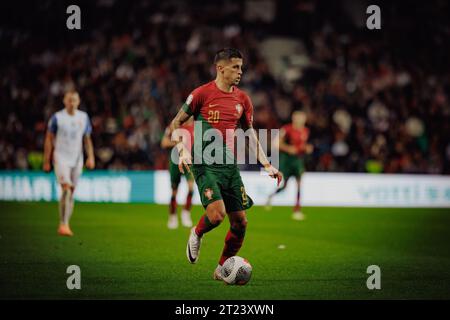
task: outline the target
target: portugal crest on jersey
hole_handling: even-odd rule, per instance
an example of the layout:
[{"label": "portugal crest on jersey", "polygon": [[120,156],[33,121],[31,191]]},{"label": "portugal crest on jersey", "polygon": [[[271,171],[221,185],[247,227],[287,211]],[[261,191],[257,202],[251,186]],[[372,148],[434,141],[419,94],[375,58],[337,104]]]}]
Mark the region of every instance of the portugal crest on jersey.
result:
[{"label": "portugal crest on jersey", "polygon": [[213,191],[212,189],[208,188],[206,190],[205,188],[204,194],[207,199],[208,197],[208,200],[211,200],[212,199]]},{"label": "portugal crest on jersey", "polygon": [[242,113],[243,108],[241,104],[237,104],[235,107],[235,108],[237,112],[237,116],[240,117]]}]

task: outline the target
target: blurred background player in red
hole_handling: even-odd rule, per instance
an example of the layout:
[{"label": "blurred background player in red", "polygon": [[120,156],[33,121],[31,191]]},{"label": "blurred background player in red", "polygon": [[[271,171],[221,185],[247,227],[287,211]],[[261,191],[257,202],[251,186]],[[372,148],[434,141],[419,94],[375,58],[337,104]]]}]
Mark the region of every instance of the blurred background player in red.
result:
[{"label": "blurred background player in red", "polygon": [[306,216],[301,212],[300,199],[300,187],[301,175],[304,171],[304,156],[313,152],[313,145],[308,143],[310,131],[306,126],[307,114],[303,111],[296,110],[292,114],[291,119],[291,123],[285,125],[281,128],[278,142],[280,154],[280,170],[285,178],[282,185],[273,193],[268,198],[266,207],[270,209],[272,199],[275,195],[284,190],[290,177],[294,177],[296,181],[297,187],[296,203],[293,210],[292,218],[295,220],[304,220]]},{"label": "blurred background player in red", "polygon": [[[178,187],[181,181],[181,177],[184,176],[188,186],[188,192],[185,204],[181,214],[181,222],[184,227],[192,227],[191,213],[194,179],[192,172],[181,173],[178,167],[178,153],[173,151],[173,156],[177,159],[172,159],[172,151],[176,144],[176,142],[171,141],[169,128],[167,128],[161,142],[161,148],[168,149],[171,151],[169,155],[169,169],[172,193],[169,208],[169,217],[167,225],[168,229],[174,229],[178,228],[177,201],[176,199],[178,191]],[[194,125],[193,116],[180,128],[188,131],[184,132],[188,150],[190,151],[193,142],[194,134]]]}]

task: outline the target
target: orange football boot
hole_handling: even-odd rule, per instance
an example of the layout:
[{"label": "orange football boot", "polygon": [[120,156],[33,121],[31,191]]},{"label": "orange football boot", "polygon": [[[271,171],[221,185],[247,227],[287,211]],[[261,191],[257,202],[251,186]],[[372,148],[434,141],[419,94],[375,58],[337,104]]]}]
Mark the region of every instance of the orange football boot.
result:
[{"label": "orange football boot", "polygon": [[58,229],[58,234],[62,236],[73,236],[73,233],[68,225],[62,224],[61,223]]}]

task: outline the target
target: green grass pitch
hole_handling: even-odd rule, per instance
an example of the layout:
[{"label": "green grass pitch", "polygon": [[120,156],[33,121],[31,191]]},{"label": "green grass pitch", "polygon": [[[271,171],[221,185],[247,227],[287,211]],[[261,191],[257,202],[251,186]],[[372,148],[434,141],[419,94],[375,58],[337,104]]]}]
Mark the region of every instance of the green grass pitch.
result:
[{"label": "green grass pitch", "polygon": [[[450,211],[442,209],[303,208],[308,219],[299,223],[290,219],[291,209],[286,207],[274,207],[271,212],[257,206],[249,210],[247,235],[239,255],[248,259],[254,268],[252,278],[246,286],[228,286],[211,278],[221,252],[225,235],[229,225],[228,220],[204,237],[199,261],[194,266],[188,263],[185,252],[189,229],[167,230],[167,206],[138,204],[91,204],[77,203],[72,220],[74,238],[63,238],[56,235],[58,219],[57,203],[18,203],[0,202],[0,299],[251,299],[450,299]],[[66,270],[69,265],[78,265],[81,269],[81,290],[68,290],[66,286],[67,275]],[[381,269],[381,290],[367,290],[366,283],[368,276],[366,270],[369,265],[378,265]],[[193,221],[197,222],[203,210],[199,207],[193,207]]]}]

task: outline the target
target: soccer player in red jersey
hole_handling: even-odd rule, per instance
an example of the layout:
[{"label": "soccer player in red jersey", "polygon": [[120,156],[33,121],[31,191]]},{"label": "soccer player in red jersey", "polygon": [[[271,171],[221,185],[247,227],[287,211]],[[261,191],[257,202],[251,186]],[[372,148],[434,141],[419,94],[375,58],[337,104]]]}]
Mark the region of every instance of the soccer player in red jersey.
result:
[{"label": "soccer player in red jersey", "polygon": [[[225,260],[237,254],[243,243],[247,224],[246,210],[253,206],[253,201],[246,193],[234,155],[234,139],[227,138],[230,131],[234,133],[239,124],[245,129],[250,130],[249,134],[250,144],[258,160],[264,167],[269,176],[276,179],[278,186],[282,179],[282,174],[270,164],[252,127],[253,115],[253,106],[248,95],[236,87],[240,82],[242,74],[243,57],[239,50],[232,48],[225,48],[216,53],[214,61],[217,74],[216,79],[193,90],[180,110],[171,123],[172,139],[178,142],[176,146],[179,152],[179,167],[181,172],[192,169],[201,199],[202,205],[207,211],[200,219],[197,225],[191,229],[186,251],[189,262],[196,263],[199,257],[200,246],[203,235],[219,225],[228,214],[230,228],[225,239],[225,245],[213,275],[214,279],[221,280],[221,267]],[[192,114],[196,120],[193,158],[185,146],[176,136],[176,131]],[[214,155],[207,153],[214,148]],[[202,133],[198,135],[198,128]]]},{"label": "soccer player in red jersey", "polygon": [[313,146],[308,143],[309,135],[309,129],[305,126],[307,118],[306,112],[300,111],[294,111],[291,118],[292,122],[282,127],[280,131],[279,141],[280,159],[280,171],[282,172],[285,179],[281,187],[268,197],[267,207],[270,208],[272,198],[278,193],[284,190],[290,177],[294,177],[297,185],[297,192],[296,203],[293,212],[292,218],[295,220],[303,220],[306,218],[300,209],[300,187],[301,175],[304,170],[304,158],[305,154],[310,154],[313,150]]},{"label": "soccer player in red jersey", "polygon": [[[174,153],[176,159],[172,159],[172,152],[169,156],[169,169],[171,184],[171,191],[172,191],[169,209],[169,217],[167,225],[168,229],[174,229],[178,228],[177,203],[176,199],[178,191],[178,187],[181,181],[182,174],[178,167],[178,154]],[[191,213],[193,190],[194,180],[192,172],[185,172],[184,174],[188,187],[188,192],[185,204],[181,214],[181,222],[184,227],[192,227]],[[186,134],[189,135],[186,147],[190,152],[193,141],[194,133],[194,124],[192,117],[181,127],[186,130]],[[177,144],[170,139],[170,128],[167,128],[161,142],[161,147],[169,150]]]}]

